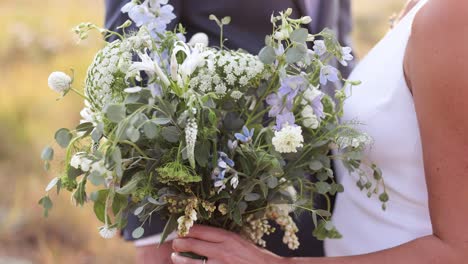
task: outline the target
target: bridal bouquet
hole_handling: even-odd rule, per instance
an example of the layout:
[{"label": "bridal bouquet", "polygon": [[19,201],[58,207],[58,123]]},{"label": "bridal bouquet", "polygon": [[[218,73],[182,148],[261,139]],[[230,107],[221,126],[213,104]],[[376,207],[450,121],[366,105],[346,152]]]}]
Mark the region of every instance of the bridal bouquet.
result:
[{"label": "bridal bouquet", "polygon": [[[289,213],[299,211],[308,211],[315,226],[314,235],[320,239],[341,237],[330,221],[330,201],[327,208],[316,208],[314,200],[318,196],[328,197],[345,190],[336,180],[331,166],[333,159],[342,162],[351,171],[361,176],[356,184],[370,196],[377,194],[384,206],[388,199],[380,172],[376,165],[361,158],[372,139],[355,129],[353,124],[343,124],[339,122],[346,96],[343,90],[338,90],[333,98],[320,90],[323,85],[340,81],[347,85],[358,84],[342,78],[338,70],[328,63],[336,58],[344,66],[352,57],[350,48],[341,46],[327,28],[315,36],[302,26],[311,22],[310,17],[291,18],[291,9],[272,16],[273,34],[266,37],[265,46],[257,56],[241,50],[230,50],[224,47],[223,28],[229,24],[230,18],[209,17],[220,27],[221,37],[219,46],[209,47],[207,35],[197,34],[187,43],[182,25],[173,31],[166,30],[166,25],[174,18],[173,7],[165,1],[130,2],[123,9],[140,29],[136,32],[122,35],[102,29],[90,23],[81,24],[74,30],[83,40],[91,29],[96,29],[108,36],[112,34],[119,37],[98,52],[88,70],[83,94],[73,86],[73,78],[62,72],[51,73],[48,86],[65,96],[71,90],[84,98],[83,121],[74,129],[59,129],[55,135],[56,144],[66,150],[62,176],[52,179],[45,192],[64,189],[72,193],[72,199],[78,206],[91,202],[98,219],[104,223],[99,232],[105,238],[109,238],[126,225],[127,214],[134,214],[145,224],[155,213],[168,221],[161,240],[175,230],[181,236],[185,236],[196,222],[237,232],[259,245],[266,246],[262,236],[275,231],[270,223],[275,222],[284,232],[283,242],[293,249],[298,248],[297,227]],[[46,147],[42,154],[47,170],[54,155],[53,147]],[[53,206],[48,194],[39,201],[47,213]],[[139,226],[132,233],[135,238],[141,237],[146,230]],[[132,22],[128,21],[120,27],[126,29]]]}]

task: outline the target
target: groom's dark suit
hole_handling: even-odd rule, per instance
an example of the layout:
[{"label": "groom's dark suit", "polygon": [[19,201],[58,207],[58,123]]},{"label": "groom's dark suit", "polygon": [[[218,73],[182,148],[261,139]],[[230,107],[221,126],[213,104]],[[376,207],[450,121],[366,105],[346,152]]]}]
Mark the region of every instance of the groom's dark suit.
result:
[{"label": "groom's dark suit", "polygon": [[[214,14],[219,17],[232,16],[232,23],[225,28],[225,36],[228,40],[226,46],[232,49],[241,48],[255,54],[264,46],[264,36],[271,33],[270,15],[274,12],[282,11],[290,7],[294,9],[293,16],[297,17],[311,15],[313,20],[309,29],[314,33],[326,27],[335,31],[342,45],[350,46],[349,34],[351,30],[351,13],[350,0],[210,0],[169,0],[175,8],[177,20],[172,23],[172,27],[178,23],[182,23],[187,29],[189,39],[194,33],[203,32],[207,33],[210,39],[210,43],[215,44],[219,42],[219,30],[214,22],[208,19],[209,14]],[[299,237],[302,246],[296,251],[288,250],[281,240],[282,234],[276,233],[267,239],[268,249],[282,256],[323,256],[323,247],[321,242],[314,239],[312,235],[313,225],[311,218],[308,214],[304,214],[297,219],[300,230]],[[106,28],[114,30],[129,18],[120,12],[121,7],[130,1],[128,0],[106,0]],[[145,227],[145,237],[162,232],[165,223],[157,217],[153,217],[152,222]],[[131,232],[140,225],[139,221],[130,213],[128,226],[123,232],[125,238],[131,241]],[[341,69],[344,75],[348,74],[351,67]],[[329,93],[333,88],[329,87]]]}]

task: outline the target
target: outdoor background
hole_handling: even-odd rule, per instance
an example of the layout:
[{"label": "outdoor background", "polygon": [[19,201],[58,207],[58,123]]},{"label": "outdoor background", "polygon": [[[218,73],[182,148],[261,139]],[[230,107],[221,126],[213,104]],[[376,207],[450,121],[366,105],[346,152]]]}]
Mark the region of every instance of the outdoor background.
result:
[{"label": "outdoor background", "polygon": [[[94,217],[91,208],[72,208],[68,193],[62,192],[61,198],[57,199],[48,219],[42,218],[42,210],[36,203],[43,194],[44,188],[51,178],[55,176],[53,170],[49,175],[44,172],[39,156],[43,147],[53,142],[53,132],[62,127],[74,127],[79,121],[79,111],[83,104],[77,96],[69,96],[60,101],[56,101],[57,95],[47,88],[47,78],[50,72],[58,70],[67,72],[72,66],[75,70],[77,79],[75,83],[82,83],[86,69],[92,59],[94,54],[103,44],[98,35],[91,36],[89,40],[78,45],[70,29],[80,22],[92,22],[102,25],[104,10],[102,1],[90,0],[0,0],[0,215],[0,264],[43,263],[132,263],[133,255],[132,245],[123,242],[118,238],[108,241],[101,239],[96,229],[101,225]],[[354,36],[356,52],[360,58],[388,31],[390,16],[400,10],[405,0],[352,0],[355,18],[355,29]]]}]

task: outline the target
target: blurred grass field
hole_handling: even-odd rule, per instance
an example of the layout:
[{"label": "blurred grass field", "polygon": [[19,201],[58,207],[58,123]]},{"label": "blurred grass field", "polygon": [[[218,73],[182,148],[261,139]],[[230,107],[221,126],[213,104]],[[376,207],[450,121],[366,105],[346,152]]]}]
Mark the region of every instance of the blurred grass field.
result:
[{"label": "blurred grass field", "polygon": [[[54,175],[44,173],[39,157],[41,149],[52,142],[54,132],[61,127],[73,127],[79,120],[78,113],[83,104],[78,97],[70,96],[57,102],[55,94],[47,88],[47,78],[50,72],[55,70],[68,71],[70,66],[75,69],[77,83],[83,82],[85,71],[95,53],[103,44],[98,35],[91,36],[88,41],[77,44],[71,30],[77,23],[89,21],[102,25],[104,9],[103,1],[87,0],[0,0],[0,47],[0,225],[0,263],[16,263],[11,258],[22,259],[29,263],[132,263],[134,253],[131,244],[124,243],[119,238],[104,242],[97,233],[97,229],[100,225],[89,208],[77,209],[72,208],[68,196],[63,193],[56,203],[48,219],[42,218],[42,209],[36,204],[43,192],[43,188]],[[358,57],[362,57],[383,35],[389,28],[389,17],[401,9],[404,0],[353,0],[355,19],[355,30],[353,35]]]}]

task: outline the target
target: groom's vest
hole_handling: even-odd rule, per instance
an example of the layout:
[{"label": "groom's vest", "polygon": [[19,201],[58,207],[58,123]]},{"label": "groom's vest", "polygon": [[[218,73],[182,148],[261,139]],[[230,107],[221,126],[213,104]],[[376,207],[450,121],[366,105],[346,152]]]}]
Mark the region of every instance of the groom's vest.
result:
[{"label": "groom's vest", "polygon": [[[292,17],[300,18],[300,16],[311,15],[313,20],[309,28],[312,32],[316,33],[326,27],[336,31],[339,41],[344,45],[349,45],[348,35],[351,29],[350,0],[220,0],[172,0],[168,2],[174,6],[177,19],[173,21],[171,27],[181,22],[187,30],[187,38],[198,32],[207,33],[210,39],[210,45],[218,46],[220,40],[219,29],[216,24],[208,19],[209,14],[214,14],[218,17],[230,16],[232,20],[231,25],[225,26],[224,37],[228,39],[225,45],[231,49],[241,48],[256,55],[264,45],[265,36],[272,33],[272,26],[270,20],[271,15],[291,7],[293,11]],[[282,256],[323,256],[323,246],[321,242],[314,239],[312,235],[313,227],[312,218],[306,213],[296,219],[300,231],[298,235],[301,245],[297,251],[291,251],[281,242],[281,232],[276,233],[267,239],[268,249]],[[130,1],[128,0],[106,0],[106,28],[114,30],[129,18],[120,12],[121,7]],[[145,237],[162,232],[165,223],[155,216],[150,224],[145,224]],[[131,234],[134,229],[140,225],[139,220],[129,212],[127,228],[123,232],[125,239],[132,240]],[[345,77],[349,70],[341,69]],[[318,203],[318,207],[324,206]],[[309,10],[314,8],[319,10]]]}]

